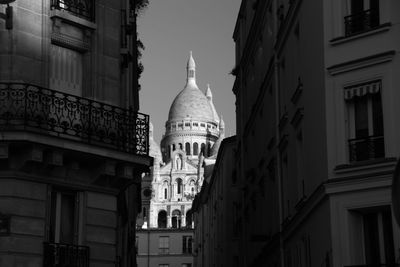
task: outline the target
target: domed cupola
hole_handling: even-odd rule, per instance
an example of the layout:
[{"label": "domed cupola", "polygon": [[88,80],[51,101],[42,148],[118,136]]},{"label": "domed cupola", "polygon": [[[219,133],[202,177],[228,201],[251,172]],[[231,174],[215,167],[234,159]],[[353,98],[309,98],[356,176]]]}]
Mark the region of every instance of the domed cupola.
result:
[{"label": "domed cupola", "polygon": [[175,98],[170,108],[166,125],[166,131],[161,144],[165,163],[170,159],[173,151],[180,149],[185,152],[189,160],[198,161],[198,156],[202,150],[208,155],[212,146],[219,136],[219,118],[212,101],[212,95],[210,87],[203,93],[198,87],[196,83],[196,65],[191,52],[187,64],[187,75],[186,84],[184,88]]},{"label": "domed cupola", "polygon": [[213,110],[207,98],[204,94],[198,87],[196,83],[196,66],[193,57],[191,52],[187,65],[187,79],[185,88],[176,96],[170,108],[169,113],[168,119],[170,122],[174,121],[191,119],[189,120],[197,120],[214,122],[214,117]]}]

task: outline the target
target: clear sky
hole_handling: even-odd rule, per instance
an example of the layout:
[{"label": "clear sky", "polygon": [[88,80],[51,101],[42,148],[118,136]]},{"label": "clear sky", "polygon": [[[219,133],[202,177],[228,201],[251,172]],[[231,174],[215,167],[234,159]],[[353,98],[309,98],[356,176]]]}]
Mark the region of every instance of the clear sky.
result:
[{"label": "clear sky", "polygon": [[238,11],[240,4],[240,0],[149,0],[150,4],[138,20],[138,27],[139,37],[145,45],[145,49],[142,60],[144,71],[140,80],[142,88],[140,92],[140,111],[150,115],[154,128],[154,139],[159,143],[165,130],[165,123],[168,118],[169,109],[176,95],[184,88],[186,79],[186,64],[191,50],[196,63],[196,77],[199,88],[204,92],[209,82],[213,95],[213,101],[218,113],[223,116],[226,126],[226,136],[234,135],[236,131],[235,120],[235,99],[232,89],[234,78],[230,73],[234,66],[234,43],[232,37]]}]

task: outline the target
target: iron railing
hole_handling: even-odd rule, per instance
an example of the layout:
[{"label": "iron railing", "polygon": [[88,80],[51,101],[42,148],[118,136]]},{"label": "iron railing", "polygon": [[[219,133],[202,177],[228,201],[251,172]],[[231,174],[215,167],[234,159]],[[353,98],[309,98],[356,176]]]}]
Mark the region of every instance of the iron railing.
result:
[{"label": "iron railing", "polygon": [[379,26],[379,10],[371,9],[358,13],[347,16],[344,17],[345,23],[345,35],[348,36],[354,34],[363,32],[374,28],[378,26]]},{"label": "iron railing", "polygon": [[355,265],[346,265],[343,267],[397,267],[400,265],[397,263],[383,263],[379,264],[371,264]]},{"label": "iron railing", "polygon": [[90,248],[86,246],[81,246],[66,244],[54,243],[44,242],[44,253],[43,266],[46,267],[89,267],[89,262]]},{"label": "iron railing", "polygon": [[381,158],[385,157],[384,146],[384,136],[369,136],[369,137],[357,139],[352,139],[348,140],[349,144],[350,161],[352,162]]},{"label": "iron railing", "polygon": [[148,155],[149,147],[149,115],[135,112],[115,106],[49,89],[29,84],[19,83],[6,83],[0,82],[0,131],[27,131],[74,140],[94,145],[106,147],[137,155]]},{"label": "iron railing", "polygon": [[95,19],[95,1],[93,0],[52,0],[51,3],[51,8],[54,9],[65,10],[75,15],[76,16],[83,18],[90,21],[94,21]]}]

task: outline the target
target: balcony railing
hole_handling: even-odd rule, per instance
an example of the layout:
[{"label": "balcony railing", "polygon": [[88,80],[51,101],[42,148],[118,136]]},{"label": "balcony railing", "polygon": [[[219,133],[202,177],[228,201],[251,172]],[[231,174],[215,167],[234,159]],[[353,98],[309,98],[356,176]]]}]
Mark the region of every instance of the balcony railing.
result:
[{"label": "balcony railing", "polygon": [[149,145],[149,116],[119,107],[45,88],[33,85],[20,83],[0,83],[0,131],[26,131],[73,140],[137,155],[148,155]]},{"label": "balcony railing", "polygon": [[343,267],[397,267],[400,265],[396,263],[384,263],[382,264],[371,264],[355,265],[346,265]]},{"label": "balcony railing", "polygon": [[71,13],[76,16],[83,18],[90,21],[94,21],[95,19],[95,9],[94,0],[52,0],[51,3],[51,8],[54,9],[65,10]]},{"label": "balcony railing", "polygon": [[384,136],[369,136],[369,137],[358,139],[351,139],[348,141],[349,143],[350,161],[353,162],[374,159],[379,158],[383,158],[385,154],[384,151]]},{"label": "balcony railing", "polygon": [[366,10],[362,12],[354,14],[347,16],[344,18],[345,22],[345,35],[348,36],[354,34],[359,33],[370,30],[378,26],[379,26],[379,10],[371,9],[370,10]]},{"label": "balcony railing", "polygon": [[62,267],[66,266],[71,267],[89,267],[89,255],[90,251],[89,247],[85,246],[79,246],[66,244],[52,243],[44,242],[44,254],[43,267]]}]

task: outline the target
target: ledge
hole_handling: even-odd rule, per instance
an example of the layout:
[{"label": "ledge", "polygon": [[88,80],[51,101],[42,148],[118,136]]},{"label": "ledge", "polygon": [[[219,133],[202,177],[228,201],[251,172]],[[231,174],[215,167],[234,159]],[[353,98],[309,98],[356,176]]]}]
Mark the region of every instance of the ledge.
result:
[{"label": "ledge", "polygon": [[344,173],[357,171],[369,169],[373,168],[386,166],[390,166],[396,163],[397,159],[392,157],[390,158],[385,158],[369,160],[357,162],[351,164],[347,164],[337,165],[334,170],[335,173],[340,174]]},{"label": "ledge", "polygon": [[354,40],[368,36],[384,32],[389,31],[389,30],[392,25],[391,23],[384,23],[386,24],[381,24],[381,25],[375,28],[365,31],[358,33],[353,34],[348,36],[343,36],[335,38],[331,40],[330,39],[330,44],[333,46],[348,42]]},{"label": "ledge", "polygon": [[97,29],[97,25],[94,23],[82,18],[76,16],[72,14],[67,11],[55,9],[54,9],[50,11],[50,16],[53,20],[53,18],[58,18],[71,24],[90,29],[95,30]]},{"label": "ledge", "polygon": [[396,51],[394,50],[384,52],[352,60],[337,64],[331,66],[327,68],[328,71],[330,75],[335,75],[357,69],[364,68],[370,66],[387,62],[392,60],[396,53]]}]

